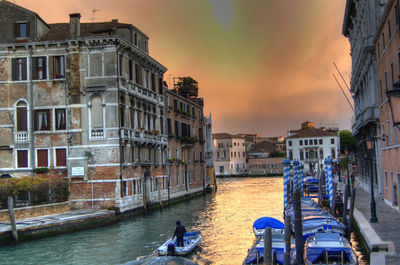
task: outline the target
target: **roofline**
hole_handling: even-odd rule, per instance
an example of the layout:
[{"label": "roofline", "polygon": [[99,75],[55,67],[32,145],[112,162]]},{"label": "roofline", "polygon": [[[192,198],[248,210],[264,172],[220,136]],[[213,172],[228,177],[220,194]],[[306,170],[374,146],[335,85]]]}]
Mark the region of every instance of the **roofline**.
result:
[{"label": "roofline", "polygon": [[394,2],[398,0],[389,0],[386,4],[384,11],[379,22],[379,26],[376,32],[375,31],[374,42],[374,46],[377,41],[382,31],[382,29],[384,26],[386,19],[388,18],[389,12]]},{"label": "roofline", "polygon": [[171,89],[166,89],[166,92],[174,95],[175,96],[176,96],[184,100],[188,101],[193,104],[199,107],[199,108],[203,108],[203,107],[192,101],[191,100],[184,97],[176,93]]},{"label": "roofline", "polygon": [[25,8],[14,3],[12,3],[6,0],[1,0],[1,2],[5,2],[16,7],[28,12],[32,13],[40,20],[49,28],[50,28],[49,24],[48,24],[35,12],[31,10]]},{"label": "roofline", "polygon": [[334,134],[330,135],[323,135],[325,136],[318,135],[320,136],[316,135],[312,136],[300,137],[296,135],[291,136],[286,138],[285,140],[288,139],[304,138],[308,138],[323,137],[339,137],[338,135]]},{"label": "roofline", "polygon": [[346,0],[346,4],[344,18],[343,20],[342,33],[345,37],[347,37],[349,36],[348,25],[350,21],[351,5],[353,0]]}]

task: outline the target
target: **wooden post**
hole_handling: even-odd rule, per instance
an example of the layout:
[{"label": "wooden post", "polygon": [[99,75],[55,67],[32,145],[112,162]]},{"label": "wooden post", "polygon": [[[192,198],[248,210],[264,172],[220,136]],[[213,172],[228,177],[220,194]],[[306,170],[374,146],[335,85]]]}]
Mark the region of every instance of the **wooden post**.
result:
[{"label": "wooden post", "polygon": [[10,219],[10,223],[12,228],[12,236],[15,243],[18,244],[18,233],[15,220],[13,205],[13,198],[12,196],[8,196],[8,210]]},{"label": "wooden post", "polygon": [[336,195],[337,185],[338,184],[334,183],[333,188],[333,197],[331,211],[331,215],[334,217],[336,217]]},{"label": "wooden post", "polygon": [[350,205],[350,210],[349,214],[348,227],[347,236],[349,240],[352,230],[352,223],[353,215],[355,200],[355,189],[352,189]]},{"label": "wooden post", "polygon": [[295,182],[291,181],[291,187],[290,191],[291,189],[291,194],[290,199],[291,197],[291,203],[293,204],[294,189],[294,183]]},{"label": "wooden post", "polygon": [[266,265],[272,265],[271,260],[272,262],[272,237],[271,228],[267,227],[264,232],[264,262],[262,262]]},{"label": "wooden post", "polygon": [[161,187],[160,178],[157,179],[158,191],[158,196],[160,209],[162,212],[163,208],[161,194]]},{"label": "wooden post", "polygon": [[291,219],[290,221],[291,217],[288,215],[286,215],[285,218],[284,222],[285,228],[284,227],[285,244],[284,261],[284,265],[290,265],[291,244]]},{"label": "wooden post", "polygon": [[298,265],[303,264],[303,258],[304,244],[302,232],[302,228],[301,207],[301,202],[300,191],[296,190],[294,194],[293,204],[294,214],[295,237],[296,247],[296,261]]},{"label": "wooden post", "polygon": [[322,183],[322,177],[321,175],[319,179],[318,190],[318,203],[321,207],[323,203],[322,200],[322,188],[323,190]]},{"label": "wooden post", "polygon": [[[287,184],[287,190],[286,188],[287,196],[287,202],[289,206],[291,200],[290,195],[291,194],[290,191],[290,181],[288,181]],[[287,209],[284,209],[284,213],[285,211]]]},{"label": "wooden post", "polygon": [[349,185],[346,184],[345,186],[344,193],[343,210],[343,219],[342,221],[345,226],[347,226],[347,211],[348,195]]}]

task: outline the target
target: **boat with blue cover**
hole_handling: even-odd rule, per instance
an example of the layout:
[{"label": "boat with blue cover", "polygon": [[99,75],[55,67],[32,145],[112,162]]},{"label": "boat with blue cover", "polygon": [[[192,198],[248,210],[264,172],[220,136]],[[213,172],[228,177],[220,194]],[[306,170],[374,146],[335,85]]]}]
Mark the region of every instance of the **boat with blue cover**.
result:
[{"label": "boat with blue cover", "polygon": [[274,218],[270,217],[261,217],[256,220],[253,224],[253,231],[256,237],[260,237],[264,235],[265,228],[271,228],[271,232],[274,233],[283,233],[284,225],[282,222]]},{"label": "boat with blue cover", "polygon": [[304,259],[306,265],[317,264],[332,264],[353,265],[357,265],[358,263],[357,257],[350,244],[346,238],[337,233],[317,233],[308,238],[305,244],[305,248]]},{"label": "boat with blue cover", "polygon": [[157,251],[160,256],[165,255],[174,255],[181,256],[186,255],[192,252],[200,243],[202,239],[202,237],[200,231],[196,231],[192,232],[189,232],[184,234],[184,245],[183,247],[179,247],[177,246],[176,237],[168,239],[163,245],[159,247]]},{"label": "boat with blue cover", "polygon": [[[284,239],[284,232],[280,233],[272,233],[272,250],[273,264],[279,264],[284,265],[284,254],[286,250],[286,247]],[[249,251],[243,263],[247,265],[250,264],[262,264],[264,259],[264,240],[262,237],[258,237],[252,247]],[[291,244],[291,264],[293,260],[294,262],[293,254],[295,251],[295,246],[294,239],[292,239]]]}]

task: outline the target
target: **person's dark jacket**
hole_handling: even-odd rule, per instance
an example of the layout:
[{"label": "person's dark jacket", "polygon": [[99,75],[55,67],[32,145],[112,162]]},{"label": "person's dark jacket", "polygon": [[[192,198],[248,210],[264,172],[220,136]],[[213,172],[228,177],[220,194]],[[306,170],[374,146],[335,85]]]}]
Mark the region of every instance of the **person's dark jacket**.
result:
[{"label": "person's dark jacket", "polygon": [[180,224],[178,226],[177,224],[173,237],[176,236],[178,237],[176,238],[183,238],[183,237],[186,232],[186,231],[185,227]]}]

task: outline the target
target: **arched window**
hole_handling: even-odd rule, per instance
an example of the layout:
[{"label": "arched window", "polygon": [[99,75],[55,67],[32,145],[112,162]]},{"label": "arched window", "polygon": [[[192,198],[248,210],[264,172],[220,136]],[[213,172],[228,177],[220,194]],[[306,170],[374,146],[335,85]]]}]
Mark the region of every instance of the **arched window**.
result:
[{"label": "arched window", "polygon": [[17,131],[19,132],[24,131],[28,131],[28,125],[27,127],[28,122],[27,117],[27,105],[25,102],[21,101],[22,102],[18,102],[17,107]]},{"label": "arched window", "polygon": [[90,113],[91,123],[91,137],[94,138],[100,138],[104,137],[104,132],[103,123],[104,125],[103,118],[103,107],[102,100],[100,96],[94,96],[91,101]]}]

